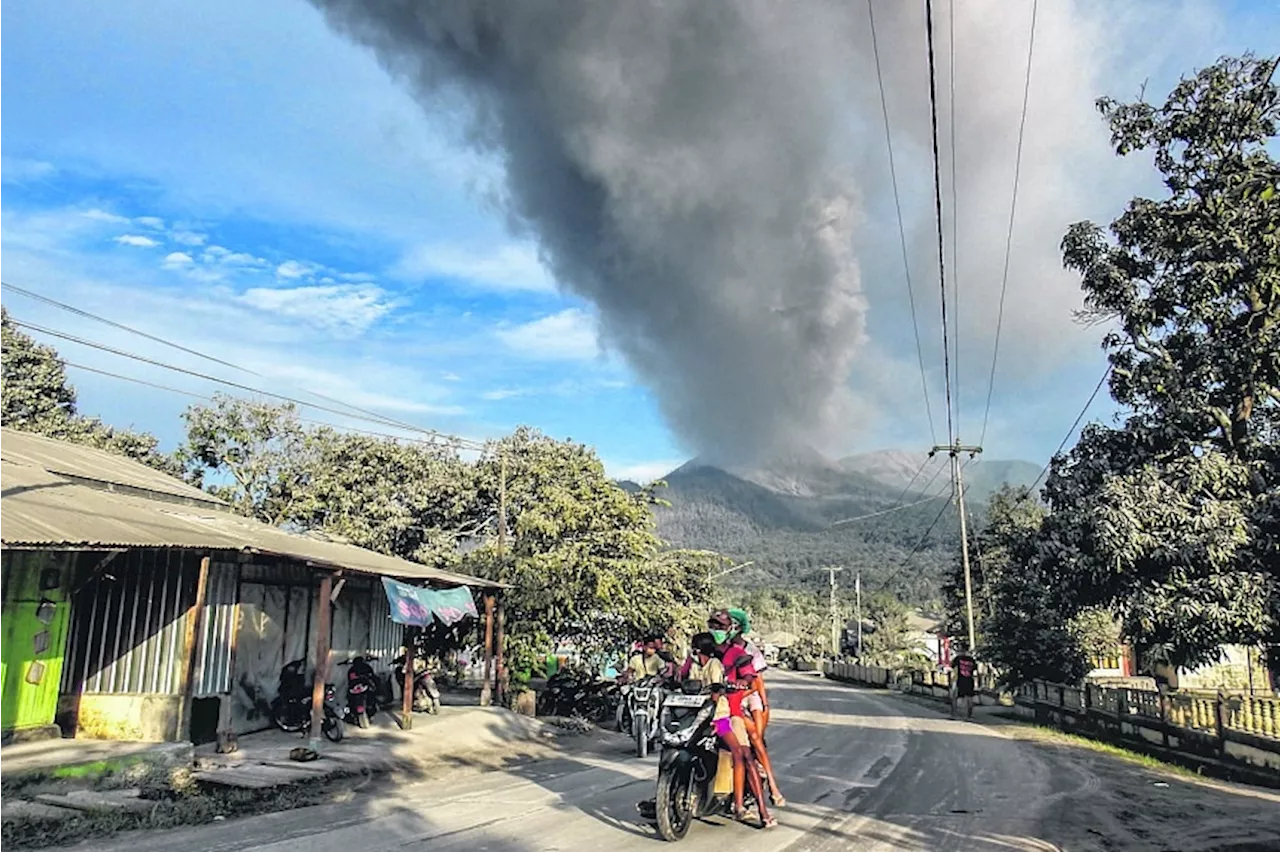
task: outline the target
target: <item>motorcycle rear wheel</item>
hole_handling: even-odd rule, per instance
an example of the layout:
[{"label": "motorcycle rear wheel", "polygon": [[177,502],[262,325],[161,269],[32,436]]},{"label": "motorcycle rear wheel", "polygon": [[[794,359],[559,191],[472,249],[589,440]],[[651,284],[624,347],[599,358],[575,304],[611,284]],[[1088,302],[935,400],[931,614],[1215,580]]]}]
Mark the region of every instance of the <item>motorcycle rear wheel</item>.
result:
[{"label": "motorcycle rear wheel", "polygon": [[659,834],[667,841],[677,841],[685,837],[693,820],[693,810],[689,786],[689,775],[672,770],[661,773],[658,780],[656,798],[656,821]]},{"label": "motorcycle rear wheel", "polygon": [[303,730],[310,722],[309,714],[305,719],[296,719],[290,718],[285,708],[278,703],[273,703],[271,710],[272,722],[281,730],[290,733],[297,733]]}]

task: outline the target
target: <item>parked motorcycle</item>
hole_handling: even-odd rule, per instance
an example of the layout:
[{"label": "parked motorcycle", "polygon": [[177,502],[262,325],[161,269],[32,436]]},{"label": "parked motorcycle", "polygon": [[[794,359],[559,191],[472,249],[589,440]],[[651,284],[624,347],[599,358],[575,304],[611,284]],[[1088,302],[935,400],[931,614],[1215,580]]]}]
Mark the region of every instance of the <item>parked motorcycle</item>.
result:
[{"label": "parked motorcycle", "polygon": [[[414,677],[412,689],[412,709],[416,712],[426,712],[437,715],[441,706],[440,695],[433,674],[429,671],[426,661],[420,657],[414,657]],[[403,700],[403,688],[405,672],[405,654],[394,659],[392,663],[395,681],[401,687],[401,700]]]},{"label": "parked motorcycle", "polygon": [[628,694],[628,712],[631,719],[631,736],[635,743],[637,756],[643,758],[647,756],[651,746],[657,739],[661,730],[664,691],[660,678],[646,678],[635,683]]},{"label": "parked motorcycle", "polygon": [[694,819],[710,816],[730,816],[732,812],[732,758],[722,747],[712,724],[715,702],[711,697],[690,691],[668,695],[665,703],[668,713],[662,733],[656,799],[640,805],[641,814],[656,822],[659,834],[667,841],[678,841],[686,835]]},{"label": "parked motorcycle", "polygon": [[[277,695],[271,704],[271,715],[273,723],[285,732],[309,734],[312,722],[312,684],[305,678],[306,660],[295,660],[285,665],[280,672]],[[333,684],[325,684],[323,703],[322,734],[332,742],[341,742],[345,733],[344,724],[336,705],[336,690]]]},{"label": "parked motorcycle", "polygon": [[592,673],[582,671],[564,670],[548,679],[546,688],[540,693],[537,706],[537,713],[544,716],[581,717],[597,723],[608,719],[613,710],[614,684],[601,680]]},{"label": "parked motorcycle", "polygon": [[379,693],[383,689],[367,657],[358,656],[339,665],[349,666],[347,673],[347,692],[346,719],[363,729],[369,726],[370,719],[375,716],[379,708]]}]

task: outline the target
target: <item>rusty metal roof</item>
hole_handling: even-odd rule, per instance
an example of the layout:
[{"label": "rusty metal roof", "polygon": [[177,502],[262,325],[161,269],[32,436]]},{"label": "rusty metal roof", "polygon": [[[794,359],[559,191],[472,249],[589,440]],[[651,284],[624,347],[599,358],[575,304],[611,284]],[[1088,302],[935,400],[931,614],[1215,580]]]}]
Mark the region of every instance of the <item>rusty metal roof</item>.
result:
[{"label": "rusty metal roof", "polygon": [[223,502],[174,478],[115,454],[4,428],[0,430],[0,545],[5,549],[44,549],[173,548],[259,553],[297,560],[312,566],[452,585],[499,588],[502,584],[438,569],[319,536],[292,533],[229,512]]}]

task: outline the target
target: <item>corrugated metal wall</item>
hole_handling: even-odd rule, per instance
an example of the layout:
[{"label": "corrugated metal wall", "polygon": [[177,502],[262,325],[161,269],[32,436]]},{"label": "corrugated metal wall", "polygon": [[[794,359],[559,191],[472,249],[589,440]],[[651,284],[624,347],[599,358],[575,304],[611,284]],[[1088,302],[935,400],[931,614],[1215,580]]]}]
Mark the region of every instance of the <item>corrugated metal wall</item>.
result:
[{"label": "corrugated metal wall", "polygon": [[194,599],[200,559],[197,553],[168,550],[138,550],[122,554],[92,576],[74,597],[69,664],[64,671],[63,693],[149,693],[176,694],[181,691],[186,614]]},{"label": "corrugated metal wall", "polygon": [[375,582],[370,590],[371,608],[368,653],[379,657],[384,665],[389,668],[390,661],[399,654],[403,646],[403,626],[392,621],[388,600],[380,582]]},{"label": "corrugated metal wall", "polygon": [[196,643],[197,659],[193,677],[193,697],[202,697],[230,693],[232,681],[233,641],[237,627],[238,606],[239,565],[232,563],[211,563],[200,634]]}]

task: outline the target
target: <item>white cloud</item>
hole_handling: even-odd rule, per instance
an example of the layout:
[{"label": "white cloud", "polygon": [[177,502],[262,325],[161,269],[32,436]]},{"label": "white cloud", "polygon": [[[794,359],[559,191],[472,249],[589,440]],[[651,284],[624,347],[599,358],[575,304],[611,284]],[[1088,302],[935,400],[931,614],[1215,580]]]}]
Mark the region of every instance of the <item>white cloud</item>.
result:
[{"label": "white cloud", "polygon": [[94,221],[100,222],[120,224],[129,222],[128,218],[96,208],[92,208],[81,213],[84,218]]},{"label": "white cloud", "polygon": [[0,165],[4,183],[21,183],[49,178],[57,174],[58,169],[51,163],[31,159],[6,157]]},{"label": "white cloud", "polygon": [[497,401],[524,396],[530,392],[526,389],[512,388],[503,388],[485,392],[481,394],[483,399],[493,401]]},{"label": "white cloud", "polygon": [[445,372],[440,375],[442,380],[450,382],[456,382],[461,381],[461,376],[453,372]]},{"label": "white cloud", "polygon": [[629,480],[644,485],[661,478],[683,464],[684,460],[673,460],[667,459],[633,463],[613,463],[605,460],[606,470],[609,476],[619,480]]},{"label": "white cloud", "polygon": [[589,360],[599,357],[601,353],[595,320],[589,313],[577,308],[571,308],[515,327],[500,328],[497,332],[498,337],[510,348],[533,358],[552,360]]},{"label": "white cloud", "polygon": [[163,264],[166,268],[176,269],[190,267],[194,262],[193,258],[188,254],[184,252],[173,252],[165,257]]},{"label": "white cloud", "polygon": [[238,300],[257,309],[300,320],[323,329],[357,334],[364,331],[393,309],[382,289],[367,285],[336,285],[332,286],[305,286],[290,288],[250,288],[238,296]]},{"label": "white cloud", "polygon": [[152,216],[142,216],[134,219],[134,222],[149,228],[160,230],[165,227],[163,219]]},{"label": "white cloud", "polygon": [[489,251],[467,249],[458,246],[438,245],[419,246],[407,252],[392,270],[392,274],[401,279],[417,281],[432,278],[456,279],[480,289],[503,291],[555,292],[555,283],[539,259],[536,250],[530,246],[508,244]]},{"label": "white cloud", "polygon": [[276,275],[285,279],[297,279],[310,275],[313,267],[295,260],[288,260],[278,265],[276,269]]},{"label": "white cloud", "polygon": [[208,238],[203,234],[187,230],[174,231],[170,236],[173,241],[183,245],[194,246],[202,246]]},{"label": "white cloud", "polygon": [[149,237],[138,235],[129,234],[116,237],[115,240],[118,244],[142,248],[153,248],[159,246],[159,242]]}]

